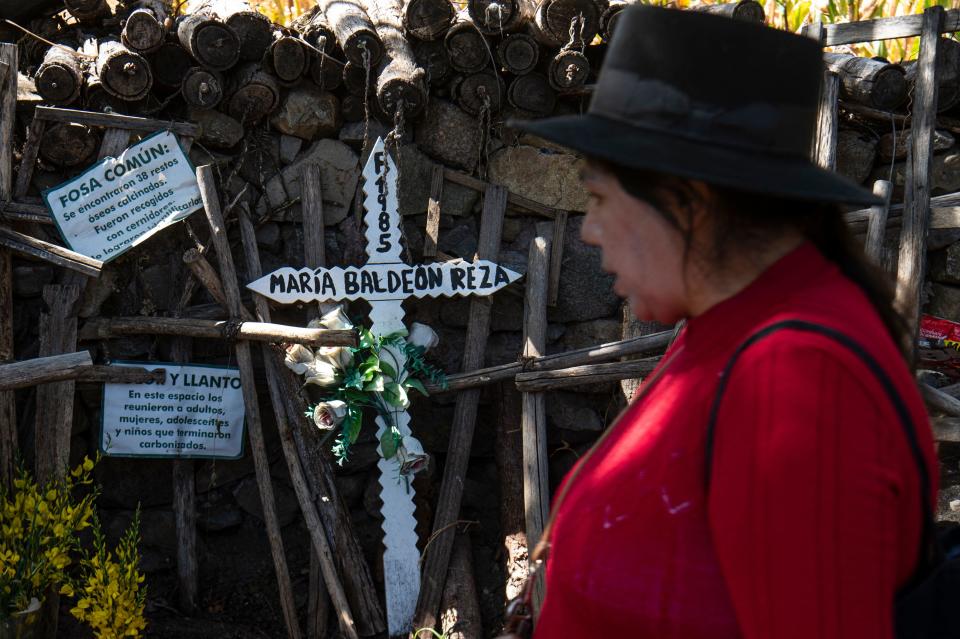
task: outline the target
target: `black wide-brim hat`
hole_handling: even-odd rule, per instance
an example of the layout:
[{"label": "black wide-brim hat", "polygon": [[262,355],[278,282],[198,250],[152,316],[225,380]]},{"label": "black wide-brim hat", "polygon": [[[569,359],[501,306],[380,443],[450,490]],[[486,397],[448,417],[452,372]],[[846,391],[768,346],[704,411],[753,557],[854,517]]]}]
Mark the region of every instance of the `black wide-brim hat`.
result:
[{"label": "black wide-brim hat", "polygon": [[824,70],[821,47],[813,40],[761,25],[699,12],[634,5],[624,10],[610,43],[587,114],[528,121],[513,121],[511,125],[592,157],[624,167],[656,171],[746,191],[813,201],[868,205],[880,202],[874,195],[844,177],[816,166],[809,158],[816,127],[820,90]]}]

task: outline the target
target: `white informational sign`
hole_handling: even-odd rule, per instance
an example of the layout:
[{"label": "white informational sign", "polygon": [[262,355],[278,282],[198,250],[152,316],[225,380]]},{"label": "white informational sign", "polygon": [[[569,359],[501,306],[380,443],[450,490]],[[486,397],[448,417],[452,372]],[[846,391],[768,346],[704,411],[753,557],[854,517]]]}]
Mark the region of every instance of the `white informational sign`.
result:
[{"label": "white informational sign", "polygon": [[154,134],[129,147],[117,158],[107,157],[75,178],[43,192],[44,200],[65,241],[71,250],[104,262],[110,261],[167,226],[182,219],[203,206],[194,168],[173,133],[165,131]]},{"label": "white informational sign", "polygon": [[[367,263],[362,267],[302,269],[283,267],[249,284],[248,288],[281,303],[364,299],[370,302],[371,333],[384,335],[404,330],[402,301],[407,298],[465,295],[489,295],[519,278],[520,274],[486,260],[449,262],[411,266],[401,261],[401,222],[397,202],[397,166],[387,152],[382,139],[377,139],[363,171]],[[383,569],[387,610],[388,635],[393,636],[410,633],[420,587],[420,559],[414,514],[413,489],[408,481],[401,481],[401,461],[396,454],[389,459],[382,458],[379,462],[384,538]],[[396,411],[394,418],[402,440],[400,446],[409,460],[425,456],[422,446],[409,429],[410,417],[406,411]],[[407,358],[401,350],[386,346],[399,371]],[[378,415],[378,440],[386,431],[388,424]]]},{"label": "white informational sign", "polygon": [[244,406],[239,370],[235,368],[148,362],[121,362],[112,365],[141,367],[151,370],[162,368],[166,370],[166,383],[104,384],[100,450],[109,456],[178,458],[234,459],[242,457],[244,436]]}]

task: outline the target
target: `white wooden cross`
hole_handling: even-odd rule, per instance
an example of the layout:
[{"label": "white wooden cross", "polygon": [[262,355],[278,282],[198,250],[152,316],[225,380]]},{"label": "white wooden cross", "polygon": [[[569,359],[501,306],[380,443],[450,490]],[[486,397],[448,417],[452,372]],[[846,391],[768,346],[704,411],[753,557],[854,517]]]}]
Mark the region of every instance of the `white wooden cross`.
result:
[{"label": "white wooden cross", "polygon": [[[397,169],[382,140],[378,138],[364,168],[365,217],[368,261],[363,267],[308,268],[296,269],[284,267],[249,284],[248,288],[281,303],[364,299],[370,302],[371,333],[383,335],[404,330],[402,301],[409,297],[468,295],[487,295],[520,278],[519,274],[489,261],[455,262],[410,266],[401,261],[401,223],[397,200]],[[379,463],[385,552],[383,558],[389,636],[409,633],[420,588],[419,555],[415,530],[413,491],[408,482],[401,480],[401,464],[424,456],[421,444],[411,433],[407,411],[399,410],[394,413],[396,425],[402,436],[402,454],[386,460],[381,456]],[[396,359],[398,372],[402,371],[405,360],[403,352],[386,346]],[[378,441],[389,426],[379,415],[376,420]]]}]

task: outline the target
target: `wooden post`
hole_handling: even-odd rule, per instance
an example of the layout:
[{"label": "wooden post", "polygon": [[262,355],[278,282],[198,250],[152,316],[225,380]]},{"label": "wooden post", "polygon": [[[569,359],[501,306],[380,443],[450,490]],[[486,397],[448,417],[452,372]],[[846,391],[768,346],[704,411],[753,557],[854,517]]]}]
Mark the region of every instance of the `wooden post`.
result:
[{"label": "wooden post", "polygon": [[897,278],[896,306],[910,326],[909,338],[911,351],[915,350],[915,336],[919,325],[920,297],[926,265],[926,244],[929,227],[930,181],[934,127],[936,122],[937,88],[937,56],[939,36],[944,20],[944,8],[937,6],[924,10],[917,78],[912,104],[912,124],[908,159],[909,170],[906,182]]},{"label": "wooden post", "polygon": [[[526,534],[529,547],[535,547],[540,540],[548,514],[549,506],[548,459],[546,445],[546,414],[545,395],[541,392],[524,392],[522,399],[523,476]],[[547,321],[546,315],[549,261],[548,241],[541,237],[535,237],[531,243],[526,276],[527,280],[524,310],[524,357],[538,357],[545,354]],[[538,579],[533,600],[534,612],[538,614],[544,596],[543,581]]]},{"label": "wooden post", "polygon": [[[433,542],[423,558],[423,571],[421,588],[413,628],[435,627],[454,537],[454,523],[458,519],[465,476],[469,459],[480,393],[479,389],[474,388],[463,392],[457,398],[444,474],[433,527]],[[498,253],[508,192],[503,186],[491,185],[485,191],[477,256],[481,259],[495,260]],[[482,365],[489,333],[492,299],[479,297],[471,299],[462,370],[474,370]]]},{"label": "wooden post", "polygon": [[[73,414],[75,382],[69,380],[57,383],[45,384],[37,389],[37,412],[35,441],[36,449],[36,478],[41,482],[64,478],[69,461],[70,437]],[[80,292],[77,286],[48,285],[43,288],[43,299],[49,311],[40,315],[40,356],[43,357],[75,352],[77,343],[77,331],[76,306]]]},{"label": "wooden post", "polygon": [[825,71],[817,123],[817,136],[815,144],[815,162],[824,169],[834,170],[836,165],[838,130],[838,113],[837,101],[839,93],[839,78],[836,73]]},{"label": "wooden post", "polygon": [[495,456],[498,473],[500,493],[500,520],[503,543],[503,566],[506,577],[503,602],[507,602],[520,594],[529,572],[527,559],[529,551],[525,529],[525,511],[523,497],[523,449],[521,428],[522,404],[521,395],[512,381],[497,384],[497,397],[498,417],[496,431]]},{"label": "wooden post", "polygon": [[[280,378],[280,366],[277,353],[264,345],[262,354],[267,370],[267,382],[284,453],[293,485],[311,536],[311,557],[315,555],[322,580],[315,584],[311,583],[311,599],[308,603],[307,635],[320,638],[326,637],[326,617],[329,610],[327,591],[323,588],[325,582],[335,602],[341,632],[348,637],[358,637],[353,618],[323,525],[320,519],[301,465],[291,433],[291,425],[286,410],[286,402],[282,394]],[[239,215],[243,246],[248,274],[253,279],[263,275],[253,226],[244,210]],[[270,317],[269,305],[264,297],[255,294],[256,313],[264,320]]]},{"label": "wooden post", "polygon": [[130,136],[130,130],[119,128],[107,128],[102,141],[98,155],[98,161],[108,157],[117,157],[126,149],[129,144]]},{"label": "wooden post", "polygon": [[878,180],[874,183],[873,194],[883,199],[883,203],[870,208],[865,250],[866,256],[878,266],[885,267],[884,250],[884,243],[890,202],[892,190],[892,184],[885,180]]},{"label": "wooden post", "polygon": [[436,257],[437,251],[440,217],[441,211],[440,207],[442,196],[444,178],[442,165],[437,164],[433,166],[430,195],[428,201],[423,254],[423,258]]},{"label": "wooden post", "polygon": [[[179,609],[183,614],[192,615],[198,610],[198,574],[196,520],[196,505],[194,461],[190,459],[174,459],[173,464],[173,479],[174,509],[176,525],[178,596]],[[192,353],[192,344],[189,338],[179,337],[174,339],[171,348],[171,361],[183,364],[189,363]]]},{"label": "wooden post", "polygon": [[[18,57],[17,44],[0,44],[0,63],[6,66],[7,72],[0,86],[2,90],[0,97],[0,148],[12,150],[16,105]],[[15,471],[15,462],[18,450],[15,397],[13,391],[0,391],[0,487],[10,487]],[[12,254],[8,249],[0,247],[0,365],[14,360]],[[12,198],[12,152],[0,153],[0,202],[10,202]]]},{"label": "wooden post", "polygon": [[544,391],[607,382],[615,382],[636,377],[645,377],[654,370],[659,361],[659,357],[634,360],[577,366],[545,371],[522,373],[516,375],[517,388],[523,392]]},{"label": "wooden post", "polygon": [[37,358],[29,360],[0,364],[0,390],[10,390],[34,386],[39,384],[74,379],[93,368],[92,359],[86,350],[73,353]]},{"label": "wooden post", "polygon": [[[313,268],[325,266],[325,236],[320,166],[314,163],[308,163],[303,166],[300,174],[302,219],[304,238],[304,265]],[[315,547],[311,546],[309,576],[307,631],[307,639],[323,639],[326,635],[331,600],[325,586],[321,559]],[[268,318],[269,309],[263,297],[255,296],[260,316]],[[314,319],[319,316],[319,307],[311,304],[308,308],[308,319]],[[252,278],[262,275],[257,259],[257,273],[248,273]],[[278,423],[279,411],[283,410],[282,405],[278,407]],[[270,356],[264,352],[264,359]],[[248,257],[248,270],[251,265]],[[264,312],[259,310],[261,304]]]},{"label": "wooden post", "polygon": [[453,545],[448,575],[442,597],[441,612],[441,630],[445,639],[473,639],[483,636],[479,603],[474,573],[471,544],[469,535],[463,532],[456,535]]},{"label": "wooden post", "polygon": [[[288,636],[294,639],[301,637],[277,514],[269,463],[264,442],[250,347],[247,342],[239,341],[234,346],[240,372],[245,405],[246,423],[267,532],[278,582],[279,596]],[[197,169],[197,177],[205,210],[211,231],[211,238],[217,253],[225,293],[230,307],[229,312],[235,317],[240,317],[241,305],[236,273],[221,212],[212,169],[208,164]]]}]

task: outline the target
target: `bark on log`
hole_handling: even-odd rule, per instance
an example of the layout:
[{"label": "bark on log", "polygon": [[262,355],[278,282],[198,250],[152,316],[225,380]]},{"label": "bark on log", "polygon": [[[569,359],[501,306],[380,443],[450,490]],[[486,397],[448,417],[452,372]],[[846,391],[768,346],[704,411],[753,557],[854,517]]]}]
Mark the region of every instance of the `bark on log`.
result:
[{"label": "bark on log", "polygon": [[505,89],[501,78],[496,73],[489,71],[482,71],[465,77],[457,84],[454,95],[455,102],[465,111],[475,116],[479,116],[482,110],[486,110],[492,113],[499,112],[503,107]]},{"label": "bark on log", "polygon": [[240,56],[240,41],[237,33],[208,10],[189,13],[181,17],[177,23],[177,35],[181,44],[199,64],[220,71],[225,71],[237,63]]},{"label": "bark on log", "polygon": [[468,74],[477,72],[492,64],[490,48],[482,34],[478,31],[469,17],[461,13],[457,21],[448,31],[444,39],[444,43],[451,66],[457,71]]},{"label": "bark on log", "polygon": [[477,28],[486,35],[493,36],[500,36],[515,31],[523,25],[523,16],[517,0],[467,0],[467,11]]},{"label": "bark on log", "polygon": [[226,321],[157,317],[135,317],[96,318],[87,321],[79,333],[82,340],[105,339],[125,335],[166,335],[191,337],[196,338],[249,340],[267,342],[289,342],[315,346],[355,346],[356,334],[348,329],[335,331],[245,321],[238,326],[234,323]]},{"label": "bark on log", "polygon": [[217,72],[199,67],[192,67],[184,76],[180,91],[184,100],[189,107],[200,109],[212,109],[222,100],[224,92],[223,79]]},{"label": "bark on log", "polygon": [[456,10],[451,0],[405,0],[403,12],[403,25],[408,32],[422,41],[433,41],[442,39],[452,24],[456,16]]},{"label": "bark on log", "polygon": [[164,42],[166,38],[165,23],[170,14],[170,6],[163,0],[139,0],[131,5],[132,10],[126,19],[121,35],[121,41],[128,49],[143,54],[150,53],[157,50]]},{"label": "bark on log", "polygon": [[523,17],[529,24],[529,31],[540,43],[550,47],[556,48],[569,44],[579,47],[583,43],[590,43],[598,32],[601,14],[610,6],[608,0],[519,0]]},{"label": "bark on log", "polygon": [[268,51],[268,58],[272,72],[280,82],[287,86],[291,86],[297,83],[307,70],[309,62],[308,52],[299,39],[277,30]]},{"label": "bark on log", "polygon": [[515,77],[511,82],[507,90],[507,99],[511,105],[532,117],[544,117],[553,112],[556,104],[556,93],[545,76],[537,73],[531,73],[526,75]]},{"label": "bark on log", "polygon": [[153,84],[153,75],[149,64],[145,58],[123,46],[120,42],[115,41],[99,42],[99,53],[96,63],[96,72],[104,89],[111,95],[119,99],[127,101],[134,101],[142,99],[148,94]]},{"label": "bark on log", "polygon": [[432,87],[442,86],[448,82],[452,75],[453,71],[443,40],[417,42],[414,46],[414,54],[418,65],[425,70],[427,83]]},{"label": "bark on log", "polygon": [[[950,109],[960,102],[960,42],[951,39],[939,38],[937,49],[937,74],[938,82],[936,111],[941,113]],[[915,96],[916,86],[919,69],[919,61],[910,61],[903,64],[906,72],[906,78],[908,85],[908,90]]]},{"label": "bark on log", "polygon": [[[61,479],[65,476],[70,456],[70,434],[73,417],[75,383],[71,380],[41,385],[37,390],[36,434],[35,439],[36,469],[38,481],[44,482],[54,479]],[[79,286],[73,285],[65,286],[49,285],[44,287],[42,295],[49,312],[40,314],[40,346],[39,355],[43,357],[75,352],[77,347],[77,330],[76,305],[80,292]]]},{"label": "bark on log", "polygon": [[[301,636],[276,508],[269,462],[262,428],[250,344],[239,340],[234,347],[242,383],[247,428],[265,524],[277,580],[278,592],[288,636],[292,639],[297,639]],[[215,249],[223,276],[222,283],[228,298],[231,316],[239,317],[241,308],[240,294],[237,284],[237,276],[233,261],[216,190],[212,168],[207,164],[197,170],[198,183],[211,232],[211,239]]]},{"label": "bark on log", "polygon": [[498,45],[496,51],[498,61],[502,69],[507,72],[518,76],[532,72],[536,67],[539,60],[540,48],[535,39],[524,33],[508,34]]},{"label": "bark on log", "polygon": [[319,6],[315,5],[293,23],[293,28],[299,32],[303,40],[320,51],[334,57],[342,57],[343,53],[338,46],[336,35],[327,23],[324,15]]},{"label": "bark on log", "polygon": [[155,79],[157,83],[169,88],[179,88],[182,84],[183,79],[187,72],[195,63],[186,49],[178,42],[168,41],[161,45],[158,49],[150,58],[151,65],[154,71]]},{"label": "bark on log", "polygon": [[482,623],[474,571],[470,536],[466,533],[458,533],[454,541],[447,578],[441,601],[441,631],[445,639],[474,639],[483,636]]},{"label": "bark on log", "polygon": [[548,65],[547,77],[551,86],[559,92],[568,92],[577,90],[585,84],[590,72],[590,65],[586,56],[578,51],[570,50],[562,50],[551,59]]},{"label": "bark on log", "polygon": [[315,54],[310,63],[309,68],[311,78],[316,85],[325,91],[334,91],[342,84],[345,65],[340,61],[329,55],[323,55]]},{"label": "bark on log", "polygon": [[364,63],[365,51],[372,69],[377,67],[384,53],[384,48],[378,37],[374,26],[364,8],[354,0],[319,0],[318,5],[322,11],[327,25],[332,29],[347,60],[362,67]]},{"label": "bark on log", "polygon": [[739,0],[738,2],[710,5],[703,5],[691,8],[693,10],[756,23],[763,24],[765,20],[765,13],[762,5],[754,0]]},{"label": "bark on log", "polygon": [[82,23],[87,24],[93,24],[105,17],[110,15],[110,8],[106,0],[64,0],[63,3],[68,13]]},{"label": "bark on log", "polygon": [[602,13],[600,19],[599,34],[604,42],[609,42],[612,37],[616,25],[620,18],[620,14],[630,3],[616,0],[609,3],[609,6]]},{"label": "bark on log", "polygon": [[269,74],[261,69],[255,64],[249,63],[239,67],[235,71],[233,77],[229,80],[231,89],[227,104],[228,113],[243,124],[257,122],[270,113],[278,106],[280,92],[276,80]]},{"label": "bark on log", "polygon": [[89,163],[95,156],[100,142],[99,138],[93,129],[87,126],[79,124],[62,123],[46,127],[39,144],[39,155],[45,161],[59,167],[68,168],[79,166]]},{"label": "bark on log", "polygon": [[409,120],[418,116],[426,106],[427,92],[425,73],[417,64],[411,46],[405,36],[403,24],[403,0],[365,0],[366,11],[372,20],[378,36],[384,47],[384,55],[377,68],[376,94],[378,103],[384,112],[391,115],[401,110],[404,118]]},{"label": "bark on log", "polygon": [[887,63],[876,60],[843,53],[824,53],[824,58],[827,68],[839,75],[841,86],[841,96],[846,100],[885,110],[894,110],[906,99],[907,83],[905,71],[900,65]]},{"label": "bark on log", "polygon": [[92,367],[92,360],[88,351],[81,351],[73,353],[47,357],[43,357],[0,365],[0,391],[24,388],[40,384],[75,379]]},{"label": "bark on log", "polygon": [[78,57],[74,48],[61,44],[53,47],[48,50],[41,65],[36,72],[35,83],[37,91],[45,101],[58,105],[67,105],[72,103],[79,97],[81,88],[83,84],[83,76]]}]

